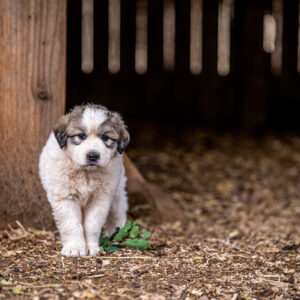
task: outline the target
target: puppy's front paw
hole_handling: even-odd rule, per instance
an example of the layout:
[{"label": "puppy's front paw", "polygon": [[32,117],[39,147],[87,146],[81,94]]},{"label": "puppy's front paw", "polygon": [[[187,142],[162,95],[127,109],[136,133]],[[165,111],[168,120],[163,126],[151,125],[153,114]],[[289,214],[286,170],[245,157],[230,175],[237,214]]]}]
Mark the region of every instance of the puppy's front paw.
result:
[{"label": "puppy's front paw", "polygon": [[90,255],[92,256],[97,254],[100,250],[100,248],[96,245],[92,246],[88,246],[89,255]]},{"label": "puppy's front paw", "polygon": [[64,245],[61,254],[65,256],[75,257],[80,256],[86,256],[88,254],[85,245]]}]

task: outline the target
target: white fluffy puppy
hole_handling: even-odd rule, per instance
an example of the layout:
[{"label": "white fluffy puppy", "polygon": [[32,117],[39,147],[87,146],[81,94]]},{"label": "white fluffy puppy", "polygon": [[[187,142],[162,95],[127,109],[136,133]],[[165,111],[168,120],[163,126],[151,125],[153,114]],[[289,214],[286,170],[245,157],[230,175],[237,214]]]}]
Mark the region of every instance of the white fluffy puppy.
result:
[{"label": "white fluffy puppy", "polygon": [[126,178],[122,154],[129,142],[129,134],[119,114],[108,110],[104,107],[99,105],[87,105],[85,106],[77,106],[69,113],[60,118],[42,151],[39,163],[39,168],[42,185],[46,191],[62,241],[62,255],[73,256],[95,255],[99,250],[99,239],[101,228],[105,225],[106,233],[110,235],[116,227],[121,227],[126,223],[127,201],[127,195],[125,190]]}]

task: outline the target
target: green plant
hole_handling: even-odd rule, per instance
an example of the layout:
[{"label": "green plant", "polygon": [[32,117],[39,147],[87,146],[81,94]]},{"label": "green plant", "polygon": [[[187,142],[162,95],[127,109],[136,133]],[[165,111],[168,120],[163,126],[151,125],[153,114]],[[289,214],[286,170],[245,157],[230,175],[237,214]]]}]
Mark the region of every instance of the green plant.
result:
[{"label": "green plant", "polygon": [[115,232],[109,237],[105,237],[103,227],[100,236],[100,252],[114,252],[124,247],[140,249],[141,250],[147,249],[150,247],[150,243],[146,240],[150,237],[150,233],[146,231],[140,232],[140,225],[138,224],[138,220],[136,220],[132,223],[128,220],[125,225],[121,228],[116,228]]}]

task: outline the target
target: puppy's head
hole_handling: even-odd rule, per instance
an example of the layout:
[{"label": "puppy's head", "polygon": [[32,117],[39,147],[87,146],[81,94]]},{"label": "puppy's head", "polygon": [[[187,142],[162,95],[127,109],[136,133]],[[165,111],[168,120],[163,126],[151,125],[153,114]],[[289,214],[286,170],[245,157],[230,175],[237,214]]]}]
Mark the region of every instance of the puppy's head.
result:
[{"label": "puppy's head", "polygon": [[115,156],[123,153],[129,142],[130,137],[126,127],[121,117],[118,113],[109,111],[104,107],[99,105],[88,105],[84,106],[77,106],[69,113],[61,117],[53,130],[54,134],[59,145],[77,166],[92,168],[106,166]]}]

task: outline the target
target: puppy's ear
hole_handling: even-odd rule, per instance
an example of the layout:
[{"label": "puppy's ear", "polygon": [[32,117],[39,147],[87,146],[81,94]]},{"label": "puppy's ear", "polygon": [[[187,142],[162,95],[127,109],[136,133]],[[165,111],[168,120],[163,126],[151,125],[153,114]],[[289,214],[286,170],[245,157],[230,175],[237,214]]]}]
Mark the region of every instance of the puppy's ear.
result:
[{"label": "puppy's ear", "polygon": [[67,145],[67,136],[66,131],[69,119],[69,115],[64,115],[59,119],[58,123],[54,126],[53,131],[56,139],[61,149]]},{"label": "puppy's ear", "polygon": [[117,141],[117,150],[121,155],[129,143],[130,139],[130,136],[126,126],[120,114],[116,112],[108,112],[108,122],[117,132],[119,136],[118,140]]},{"label": "puppy's ear", "polygon": [[130,136],[126,126],[125,125],[122,120],[122,126],[118,129],[120,130],[119,132],[120,138],[118,139],[118,143],[117,150],[121,155],[125,149],[128,145],[130,140]]}]

